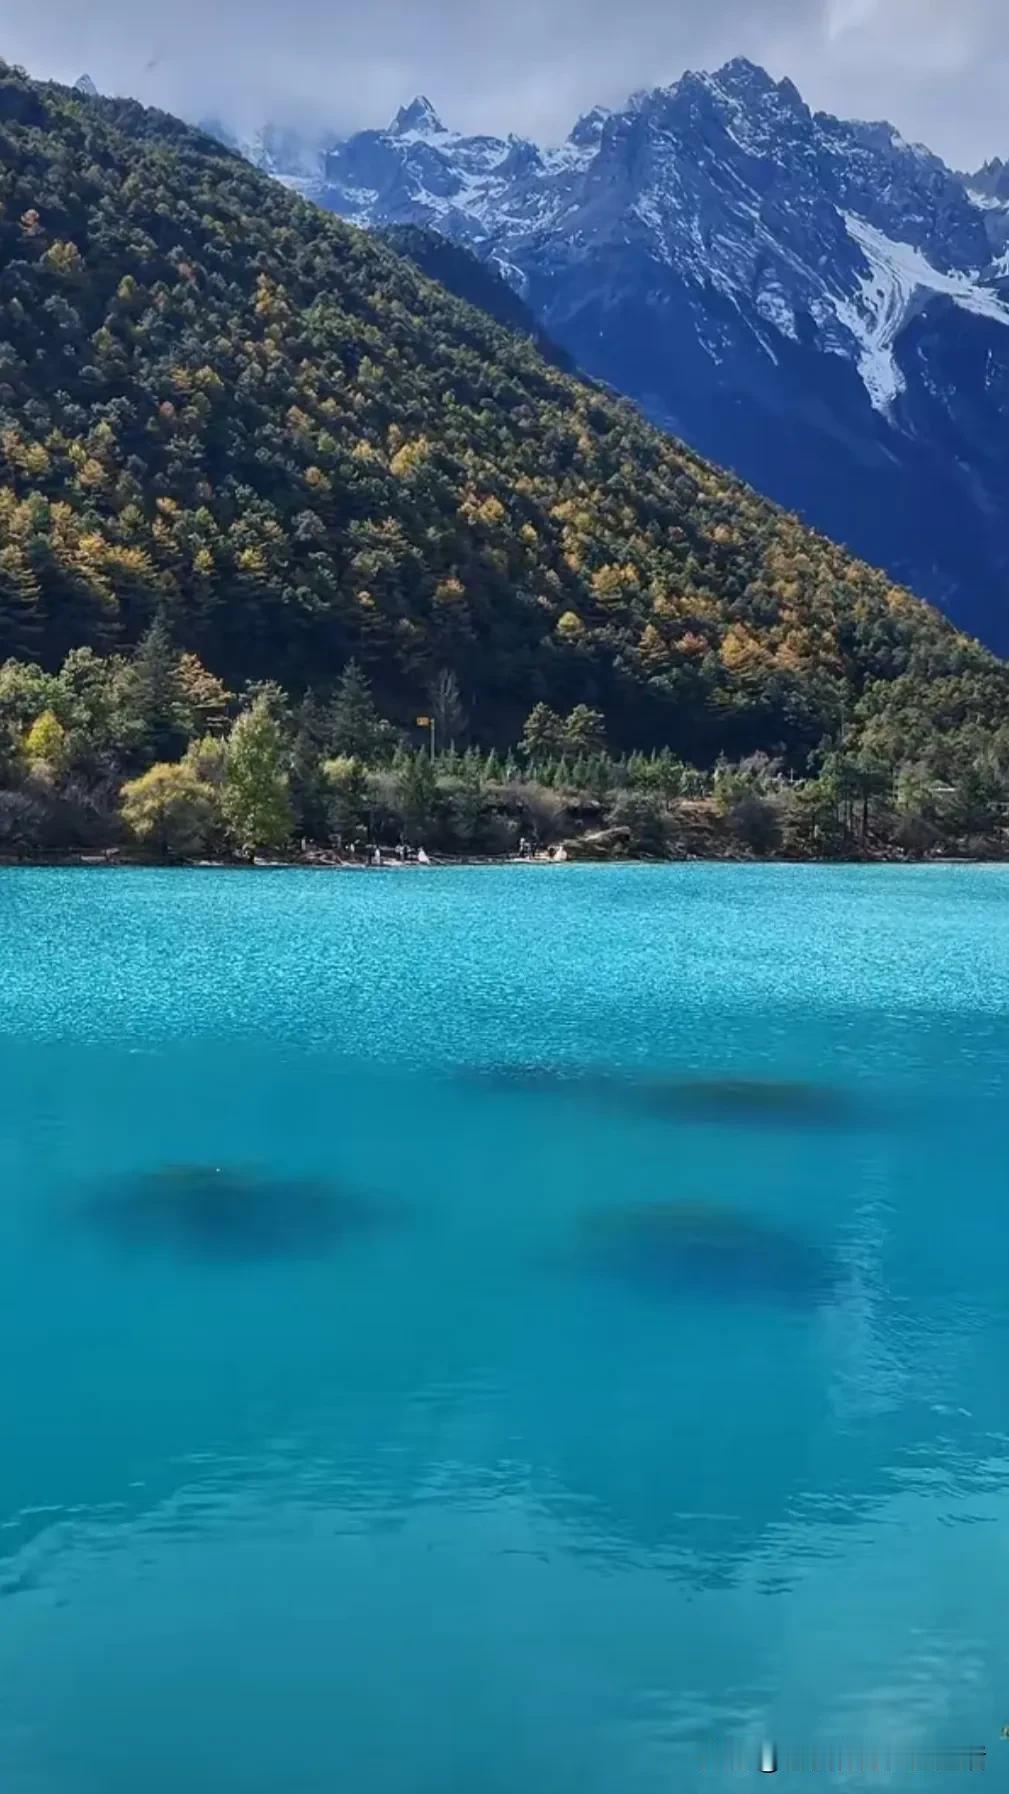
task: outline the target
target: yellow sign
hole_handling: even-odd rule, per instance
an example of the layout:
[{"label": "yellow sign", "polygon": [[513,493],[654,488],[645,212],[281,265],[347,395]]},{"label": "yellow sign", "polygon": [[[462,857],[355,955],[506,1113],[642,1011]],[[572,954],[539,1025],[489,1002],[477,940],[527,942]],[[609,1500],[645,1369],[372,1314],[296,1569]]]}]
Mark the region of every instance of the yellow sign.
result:
[{"label": "yellow sign", "polygon": [[417,726],[426,727],[430,725],[431,719],[429,716],[418,716],[416,719]]}]

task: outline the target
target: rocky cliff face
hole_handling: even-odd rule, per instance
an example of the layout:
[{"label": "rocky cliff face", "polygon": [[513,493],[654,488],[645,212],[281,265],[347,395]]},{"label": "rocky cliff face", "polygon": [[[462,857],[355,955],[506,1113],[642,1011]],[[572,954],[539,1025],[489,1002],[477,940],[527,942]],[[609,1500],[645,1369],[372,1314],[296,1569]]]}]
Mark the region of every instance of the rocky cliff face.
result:
[{"label": "rocky cliff face", "polygon": [[424,97],[401,109],[389,129],[296,151],[278,135],[252,151],[257,160],[333,210],[365,226],[422,225],[440,232],[494,265],[525,300],[543,327],[587,372],[629,394],[656,420],[945,607],[956,620],[1005,651],[1009,643],[1009,172],[1000,162],[964,177],[887,125],[848,122],[810,111],[793,85],[739,59],[714,74],[687,74],[673,86],[635,95],[621,111],[590,111],[559,147],[451,132]]}]

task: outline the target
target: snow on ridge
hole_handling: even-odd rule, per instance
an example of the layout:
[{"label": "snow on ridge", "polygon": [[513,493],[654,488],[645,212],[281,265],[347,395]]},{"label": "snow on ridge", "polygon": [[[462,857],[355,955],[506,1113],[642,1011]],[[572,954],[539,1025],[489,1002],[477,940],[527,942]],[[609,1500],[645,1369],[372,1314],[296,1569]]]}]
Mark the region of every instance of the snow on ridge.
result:
[{"label": "snow on ridge", "polygon": [[968,199],[975,208],[982,211],[1009,211],[1009,201],[992,196],[973,188],[966,189]]},{"label": "snow on ridge", "polygon": [[834,299],[837,316],[859,345],[858,368],[874,408],[885,413],[903,388],[904,380],[893,354],[895,341],[920,291],[943,294],[964,310],[1009,326],[1009,307],[992,289],[975,284],[965,273],[938,271],[915,246],[895,241],[859,217],[844,212],[845,227],[868,263],[869,273],[861,277],[856,301]]}]

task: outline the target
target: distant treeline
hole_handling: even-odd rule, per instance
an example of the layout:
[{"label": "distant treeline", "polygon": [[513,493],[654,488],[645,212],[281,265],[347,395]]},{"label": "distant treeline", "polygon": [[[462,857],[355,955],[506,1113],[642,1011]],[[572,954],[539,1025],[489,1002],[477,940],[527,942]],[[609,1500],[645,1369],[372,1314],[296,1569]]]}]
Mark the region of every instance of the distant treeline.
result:
[{"label": "distant treeline", "polygon": [[406,731],[381,714],[364,671],[351,661],[332,691],[293,698],[275,683],[253,684],[236,696],[191,653],[177,650],[164,623],[156,623],[128,656],[74,648],[56,673],[13,659],[0,666],[0,854],[26,858],[117,849],[166,860],[288,854],[308,847],[355,855],[373,844],[411,846],[451,855],[492,856],[564,846],[569,857],[790,856],[802,858],[942,853],[1003,855],[1009,794],[1009,731],[1001,730],[948,780],[916,757],[886,759],[863,734],[847,744],[825,746],[802,778],[765,753],[693,767],[668,750],[610,752],[602,713],[580,703],[563,715],[537,703],[514,746],[506,752],[476,744],[454,674],[446,669],[431,683],[424,711]]}]

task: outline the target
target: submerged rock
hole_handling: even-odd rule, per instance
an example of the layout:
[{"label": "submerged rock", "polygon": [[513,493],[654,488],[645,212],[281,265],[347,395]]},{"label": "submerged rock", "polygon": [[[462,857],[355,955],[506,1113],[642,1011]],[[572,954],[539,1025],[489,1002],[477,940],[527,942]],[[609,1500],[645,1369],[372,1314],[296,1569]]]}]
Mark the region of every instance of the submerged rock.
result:
[{"label": "submerged rock", "polygon": [[196,1164],[166,1167],[122,1180],[84,1205],[87,1219],[120,1246],[173,1251],[186,1257],[220,1260],[240,1260],[317,1254],[382,1223],[383,1214],[375,1205],[353,1193],[323,1181],[277,1178],[221,1166]]},{"label": "submerged rock", "polygon": [[700,1203],[633,1203],[594,1211],[583,1219],[579,1247],[582,1264],[662,1296],[694,1292],[726,1298],[763,1299],[810,1304],[828,1299],[836,1289],[839,1271],[828,1254],[802,1238],[731,1209]]},{"label": "submerged rock", "polygon": [[527,1092],[547,1096],[568,1095],[602,1101],[614,1108],[690,1120],[759,1122],[824,1127],[844,1120],[849,1110],[844,1095],[828,1086],[803,1081],[741,1076],[645,1075],[637,1076],[574,1065],[498,1065],[470,1068],[463,1076],[490,1089]]},{"label": "submerged rock", "polygon": [[699,1118],[786,1121],[793,1123],[821,1124],[839,1120],[845,1115],[846,1105],[840,1093],[830,1087],[804,1081],[742,1076],[686,1077],[650,1078],[629,1087],[641,1102],[656,1112]]}]

